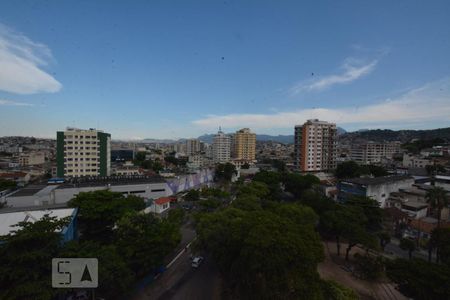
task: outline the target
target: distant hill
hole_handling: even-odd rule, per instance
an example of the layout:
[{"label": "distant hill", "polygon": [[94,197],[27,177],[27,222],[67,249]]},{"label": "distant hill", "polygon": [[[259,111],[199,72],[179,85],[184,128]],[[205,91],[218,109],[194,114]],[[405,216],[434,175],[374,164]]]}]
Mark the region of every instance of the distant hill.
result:
[{"label": "distant hill", "polygon": [[[288,144],[294,143],[294,135],[273,135],[261,134],[257,134],[256,136],[256,140],[259,141],[272,141],[281,143]],[[214,134],[204,134],[206,135],[199,136],[198,139],[206,143],[212,144],[213,140]],[[339,127],[337,128],[338,134],[338,135],[346,133],[345,129]]]},{"label": "distant hill", "polygon": [[[294,141],[294,135],[279,135],[275,136],[262,134],[261,135],[257,134],[256,137],[257,141],[273,141],[286,144],[295,142]],[[199,140],[206,143],[212,144],[213,140],[214,134],[205,134],[203,135],[198,137]]]},{"label": "distant hill", "polygon": [[438,138],[440,138],[450,142],[450,127],[446,128],[442,128],[429,130],[400,130],[396,131],[387,129],[365,130],[364,131],[348,132],[340,136],[340,141],[346,141],[351,142],[357,140],[365,140],[378,142],[389,141],[399,141],[403,143],[409,142],[413,139],[421,139],[428,140]]}]

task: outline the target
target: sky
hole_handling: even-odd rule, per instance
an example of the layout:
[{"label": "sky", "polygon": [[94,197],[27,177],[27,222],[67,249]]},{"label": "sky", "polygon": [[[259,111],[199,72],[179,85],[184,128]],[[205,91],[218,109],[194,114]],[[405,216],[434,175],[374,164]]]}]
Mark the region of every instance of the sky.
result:
[{"label": "sky", "polygon": [[1,0],[0,5],[0,136],[19,135],[54,138],[57,131],[67,127],[98,128],[110,133],[114,139],[169,138],[187,138],[216,132],[220,126],[228,133],[247,126],[259,134],[293,134],[294,126],[312,118],[333,122],[349,131],[374,128],[407,129],[428,129],[450,126],[450,1],[357,1],[229,1],[166,1],[84,1],[29,1]]}]

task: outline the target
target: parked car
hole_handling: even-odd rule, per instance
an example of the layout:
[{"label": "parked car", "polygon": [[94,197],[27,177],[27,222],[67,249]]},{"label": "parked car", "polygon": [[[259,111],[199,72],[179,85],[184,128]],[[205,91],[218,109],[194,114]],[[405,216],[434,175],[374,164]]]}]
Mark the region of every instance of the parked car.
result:
[{"label": "parked car", "polygon": [[192,264],[191,264],[193,268],[198,268],[204,259],[202,256],[197,256],[192,259]]}]

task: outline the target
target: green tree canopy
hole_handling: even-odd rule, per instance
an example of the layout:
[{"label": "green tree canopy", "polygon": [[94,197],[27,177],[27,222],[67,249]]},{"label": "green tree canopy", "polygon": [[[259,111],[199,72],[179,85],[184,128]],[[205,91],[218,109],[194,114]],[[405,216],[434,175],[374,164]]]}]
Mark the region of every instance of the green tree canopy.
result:
[{"label": "green tree canopy", "polygon": [[83,242],[73,241],[66,244],[59,255],[60,257],[85,258],[98,258],[98,266],[99,286],[96,290],[96,295],[108,299],[124,299],[122,296],[129,295],[131,285],[132,287],[136,278],[133,272],[128,266],[125,257],[119,253],[116,246],[112,244],[105,245],[94,241],[85,241]]},{"label": "green tree canopy", "polygon": [[180,240],[180,235],[177,224],[172,223],[168,220],[161,220],[155,217],[151,214],[145,214],[131,211],[123,215],[121,219],[117,222],[116,239],[118,250],[132,270],[140,277],[161,266],[164,256],[176,247]]},{"label": "green tree canopy", "polygon": [[200,191],[195,189],[192,189],[188,191],[184,197],[185,200],[188,201],[198,201],[200,198]]},{"label": "green tree canopy", "polygon": [[315,176],[310,174],[304,175],[299,174],[295,173],[288,173],[283,176],[282,180],[286,191],[291,192],[295,197],[301,198],[303,193],[317,184],[320,184],[320,179]]},{"label": "green tree canopy", "polygon": [[387,176],[388,174],[387,170],[381,166],[371,165],[360,165],[353,161],[346,161],[348,162],[343,162],[337,165],[335,172],[336,177],[340,179],[352,178],[359,177],[362,175],[371,175],[375,177]]},{"label": "green tree canopy", "polygon": [[[296,204],[276,204],[276,210],[238,208],[232,207],[213,213],[201,215],[197,225],[197,230],[200,244],[213,256],[223,274],[232,287],[237,296],[245,298],[274,299],[285,299],[298,298],[321,299],[321,282],[316,269],[318,264],[323,258],[323,248],[319,238],[314,228],[317,217],[312,209]],[[253,195],[245,194],[241,196],[248,200],[253,197],[254,204],[258,205],[258,199]]]},{"label": "green tree canopy", "polygon": [[416,244],[413,240],[406,238],[402,238],[400,241],[400,243],[399,247],[403,250],[408,251],[409,259],[412,259],[412,253],[416,248]]},{"label": "green tree canopy", "polygon": [[237,174],[236,168],[234,164],[228,162],[223,164],[218,164],[215,169],[215,179],[219,181],[221,181],[230,182],[232,178],[233,175]]},{"label": "green tree canopy", "polygon": [[11,180],[3,179],[1,177],[0,182],[0,191],[4,190],[9,189],[15,188],[17,186],[16,182],[15,182]]},{"label": "green tree canopy", "polygon": [[406,260],[404,259],[395,259],[397,260],[387,262],[387,274],[389,278],[397,284],[401,293],[408,297],[419,300],[438,299],[450,299],[450,268],[440,265],[427,263],[426,261],[419,259]]},{"label": "green tree canopy", "polygon": [[33,223],[29,222],[20,222],[16,230],[5,236],[0,237],[0,299],[30,299],[43,300],[50,299],[55,295],[55,291],[51,286],[51,262],[53,257],[58,257],[58,253],[62,246],[62,238],[59,231],[67,224],[68,220],[58,220],[54,217],[49,217],[48,215]]},{"label": "green tree canopy", "polygon": [[112,229],[117,221],[128,211],[136,211],[143,210],[145,206],[144,200],[140,197],[132,195],[125,197],[122,193],[114,192],[107,190],[98,190],[100,191],[84,192],[80,193],[68,203],[70,207],[79,207],[79,217],[80,229],[82,234],[82,238],[100,241],[106,241],[112,237]]}]

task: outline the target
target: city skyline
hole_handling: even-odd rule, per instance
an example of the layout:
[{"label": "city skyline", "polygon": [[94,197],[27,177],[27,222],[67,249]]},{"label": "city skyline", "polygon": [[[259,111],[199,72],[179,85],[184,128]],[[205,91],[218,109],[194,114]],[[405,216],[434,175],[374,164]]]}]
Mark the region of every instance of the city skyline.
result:
[{"label": "city skyline", "polygon": [[115,139],[129,140],[146,138],[165,139],[191,138],[216,131],[220,125],[228,133],[247,127],[257,134],[292,135],[294,126],[315,118],[332,122],[349,131],[365,128],[426,129],[450,126],[450,80],[448,54],[450,51],[450,21],[447,16],[450,9],[449,1],[394,3],[387,1],[382,5],[356,2],[315,4],[258,2],[244,4],[232,1],[187,3],[176,1],[176,10],[167,3],[150,3],[138,2],[132,6],[122,3],[81,3],[74,5],[52,1],[39,5],[2,1],[0,19],[0,136],[16,135],[55,138],[56,131],[69,127],[105,129]]}]

